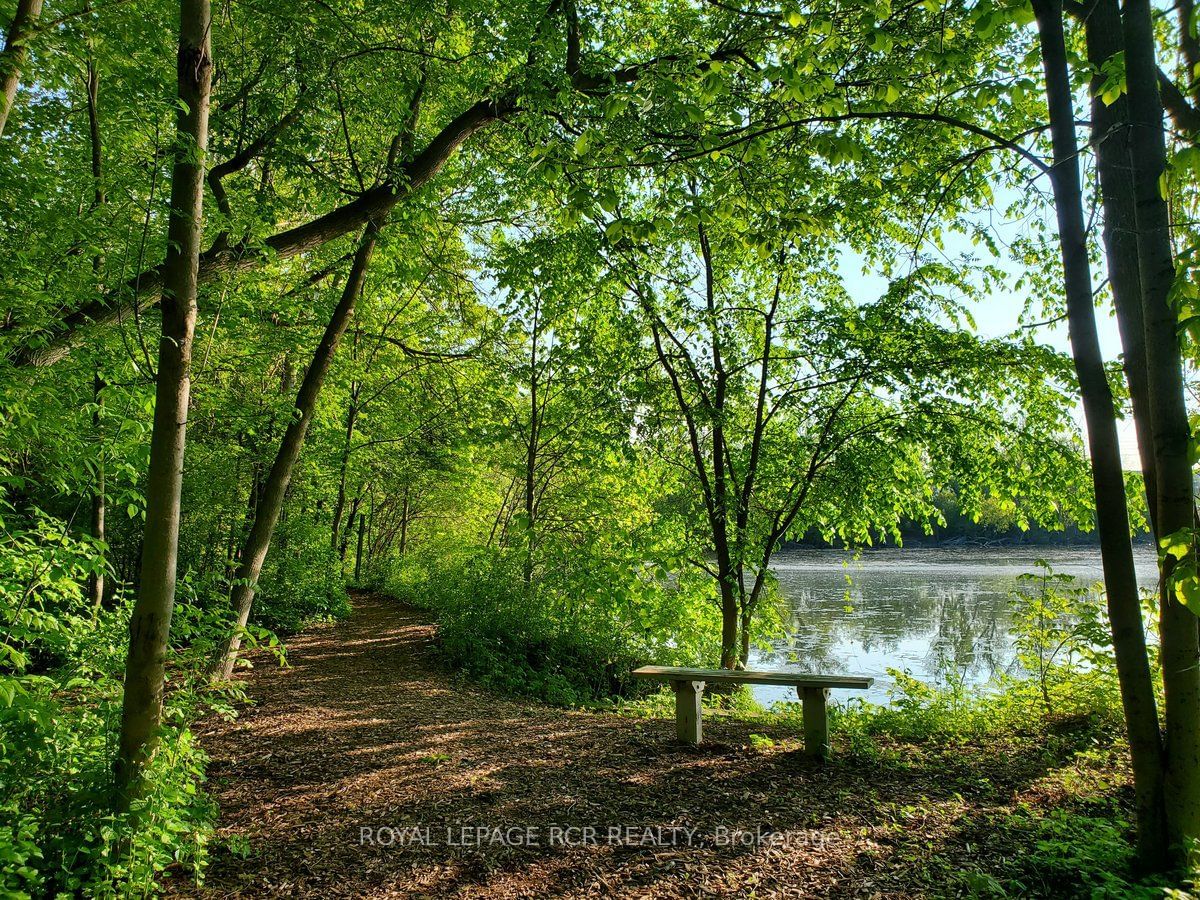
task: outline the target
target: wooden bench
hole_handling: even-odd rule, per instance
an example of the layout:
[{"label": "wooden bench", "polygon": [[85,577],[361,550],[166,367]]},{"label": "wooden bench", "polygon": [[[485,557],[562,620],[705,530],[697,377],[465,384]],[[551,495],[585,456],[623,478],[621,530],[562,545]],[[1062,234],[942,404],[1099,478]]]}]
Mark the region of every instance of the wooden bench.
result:
[{"label": "wooden bench", "polygon": [[805,754],[823,759],[829,755],[827,700],[830,688],[867,689],[873,684],[874,678],[863,676],[834,676],[743,670],[705,669],[658,666],[643,666],[631,672],[634,678],[669,682],[675,692],[677,736],[681,742],[697,745],[702,741],[702,723],[701,700],[706,684],[759,684],[795,687],[802,703]]}]

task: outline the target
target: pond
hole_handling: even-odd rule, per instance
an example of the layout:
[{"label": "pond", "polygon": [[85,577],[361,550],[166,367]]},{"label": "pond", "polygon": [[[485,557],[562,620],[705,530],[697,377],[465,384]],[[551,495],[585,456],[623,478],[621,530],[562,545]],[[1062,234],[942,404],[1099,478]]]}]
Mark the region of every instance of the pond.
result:
[{"label": "pond", "polygon": [[[924,682],[945,684],[945,673],[952,670],[970,686],[983,686],[999,673],[1016,673],[1011,600],[1021,574],[1035,572],[1037,559],[1045,559],[1057,573],[1075,576],[1082,586],[1099,582],[1102,576],[1098,548],[1008,547],[934,549],[920,548],[884,549],[865,552],[857,559],[845,551],[797,550],[780,553],[772,566],[787,606],[786,635],[769,650],[752,653],[751,667],[873,676],[876,684],[868,691],[833,691],[832,698],[839,702],[855,696],[885,704],[893,681],[886,672],[890,668],[905,671]],[[1156,565],[1153,546],[1144,545],[1135,550],[1140,585],[1154,585]],[[756,685],[753,696],[762,704],[796,699],[793,690]]]}]

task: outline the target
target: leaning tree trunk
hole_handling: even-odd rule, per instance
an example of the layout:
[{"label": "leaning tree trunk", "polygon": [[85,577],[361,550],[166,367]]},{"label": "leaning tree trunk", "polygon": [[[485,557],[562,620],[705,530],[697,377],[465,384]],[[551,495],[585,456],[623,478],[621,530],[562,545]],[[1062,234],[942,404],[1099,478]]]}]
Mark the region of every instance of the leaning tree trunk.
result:
[{"label": "leaning tree trunk", "polygon": [[[1190,439],[1176,314],[1169,297],[1175,278],[1169,211],[1160,186],[1166,163],[1163,109],[1159,93],[1153,21],[1148,0],[1124,0],[1123,26],[1130,129],[1128,146],[1136,196],[1136,218],[1151,418],[1157,478],[1157,522],[1162,539],[1178,533],[1188,534],[1194,558],[1194,496],[1189,447]],[[1200,838],[1200,619],[1179,602],[1171,581],[1177,559],[1163,554],[1160,584],[1160,652],[1165,700],[1165,796],[1169,845],[1177,861],[1182,863],[1190,843]]]},{"label": "leaning tree trunk", "polygon": [[1072,98],[1063,27],[1061,0],[1035,0],[1051,126],[1053,164],[1050,173],[1057,217],[1066,292],[1069,336],[1086,422],[1107,601],[1133,765],[1137,802],[1139,855],[1147,865],[1161,864],[1163,840],[1161,744],[1136,578],[1114,406],[1097,335]]},{"label": "leaning tree trunk", "polygon": [[15,99],[23,68],[27,58],[27,44],[35,29],[42,10],[43,0],[18,0],[17,10],[7,32],[4,49],[0,55],[0,137],[3,134],[10,111]]},{"label": "leaning tree trunk", "polygon": [[191,357],[197,310],[198,261],[202,236],[202,202],[212,70],[210,37],[211,15],[209,0],[182,0],[177,71],[179,106],[164,279],[156,397],[146,490],[146,516],[138,597],[132,612],[116,773],[118,809],[125,809],[141,789],[141,774],[156,745],[162,710],[164,665],[175,590],[182,478],[190,386]]},{"label": "leaning tree trunk", "polygon": [[255,511],[253,524],[243,546],[231,599],[237,618],[236,624],[214,662],[214,678],[228,680],[232,676],[243,633],[248,621],[258,581],[283,504],[295,464],[298,459],[325,379],[339,343],[352,319],[356,303],[362,291],[366,272],[377,241],[378,227],[372,222],[364,232],[340,299],[330,319],[297,394],[294,414],[282,440]]}]

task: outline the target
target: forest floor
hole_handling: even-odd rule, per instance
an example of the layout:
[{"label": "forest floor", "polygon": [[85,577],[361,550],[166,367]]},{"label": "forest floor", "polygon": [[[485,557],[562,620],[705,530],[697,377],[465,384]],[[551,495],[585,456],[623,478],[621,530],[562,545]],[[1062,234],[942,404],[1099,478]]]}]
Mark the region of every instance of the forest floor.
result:
[{"label": "forest floor", "polygon": [[[254,704],[235,721],[207,720],[196,730],[211,759],[209,789],[220,805],[218,839],[202,887],[177,876],[167,886],[177,896],[446,897],[859,897],[978,896],[990,894],[1033,839],[1004,825],[1019,811],[1058,803],[1074,749],[1047,751],[1016,736],[1012,744],[944,747],[897,743],[855,754],[835,743],[833,760],[821,765],[802,756],[798,734],[786,727],[706,718],[706,743],[695,749],[673,743],[673,721],[579,712],[507,699],[473,687],[438,665],[429,615],[377,595],[357,594],[349,619],[301,634],[289,642],[289,668],[279,668],[263,655],[247,679]],[[1030,894],[1064,896],[1080,884],[1024,883]]]}]

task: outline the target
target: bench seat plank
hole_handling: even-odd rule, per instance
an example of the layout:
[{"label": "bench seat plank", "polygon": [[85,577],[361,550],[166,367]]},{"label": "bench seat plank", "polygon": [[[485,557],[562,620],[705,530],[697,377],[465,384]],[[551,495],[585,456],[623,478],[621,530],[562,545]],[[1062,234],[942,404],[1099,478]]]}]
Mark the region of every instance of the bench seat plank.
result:
[{"label": "bench seat plank", "polygon": [[634,670],[631,674],[636,678],[670,681],[675,680],[703,681],[709,683],[781,685],[802,688],[838,688],[863,689],[871,687],[875,681],[872,677],[847,675],[815,675],[774,671],[707,669],[647,665]]}]

